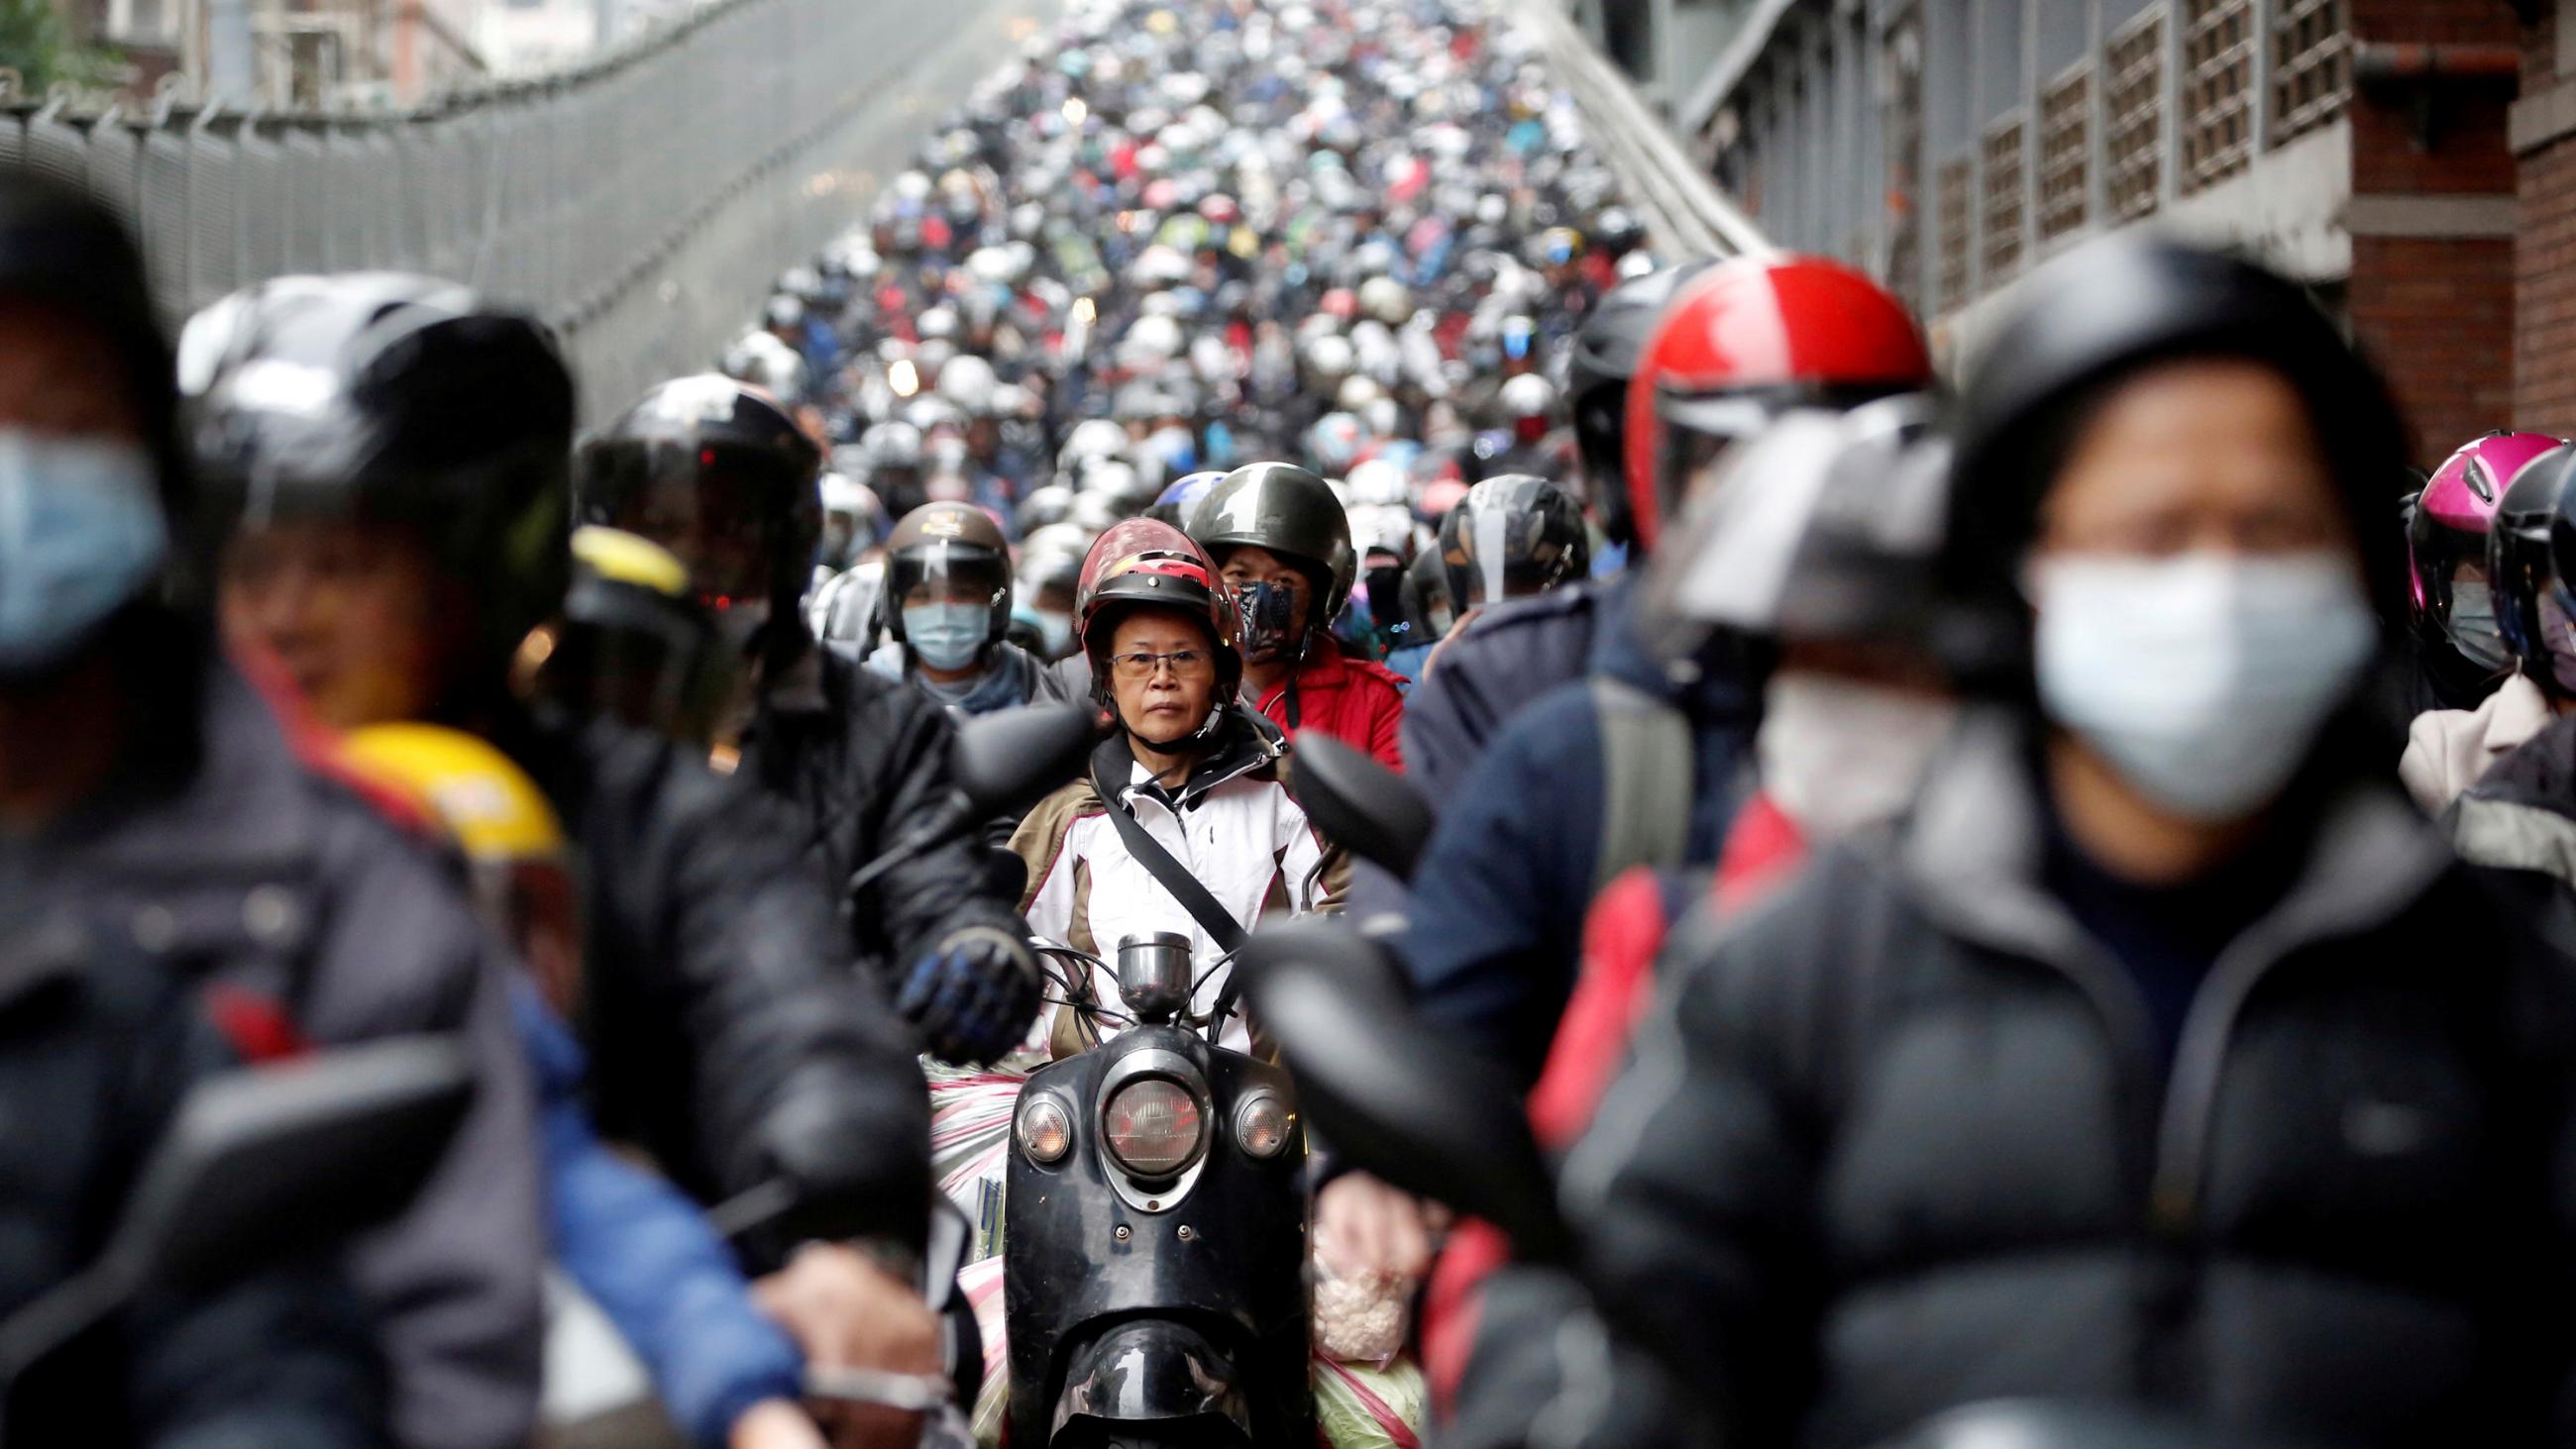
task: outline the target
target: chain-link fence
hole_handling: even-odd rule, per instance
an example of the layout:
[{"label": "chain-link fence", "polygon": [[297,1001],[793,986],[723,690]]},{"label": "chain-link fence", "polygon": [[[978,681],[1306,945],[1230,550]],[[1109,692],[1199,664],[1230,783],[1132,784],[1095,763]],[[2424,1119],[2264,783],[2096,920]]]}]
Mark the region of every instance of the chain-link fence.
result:
[{"label": "chain-link fence", "polygon": [[[969,2],[932,16],[881,0],[731,0],[579,71],[452,96],[433,109],[405,115],[282,115],[164,102],[145,115],[119,106],[84,114],[69,100],[0,107],[0,165],[25,165],[79,182],[134,220],[161,304],[173,320],[238,286],[278,273],[369,268],[411,270],[467,281],[490,297],[533,307],[560,327],[581,374],[587,416],[597,419],[659,378],[705,366],[726,336],[749,322],[776,271],[812,253],[849,219],[873,179],[856,169],[870,127],[887,125],[886,98],[991,11]],[[949,55],[959,85],[998,56]]]}]

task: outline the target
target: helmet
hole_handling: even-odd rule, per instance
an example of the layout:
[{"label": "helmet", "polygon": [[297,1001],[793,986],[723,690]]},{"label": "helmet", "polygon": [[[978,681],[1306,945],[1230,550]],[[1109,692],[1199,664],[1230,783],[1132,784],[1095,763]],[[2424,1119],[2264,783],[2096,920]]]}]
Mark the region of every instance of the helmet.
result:
[{"label": "helmet", "polygon": [[1051,524],[1061,523],[1071,515],[1075,499],[1074,490],[1061,484],[1050,484],[1032,490],[1018,505],[1014,519],[1024,539]]},{"label": "helmet", "polygon": [[1309,428],[1306,439],[1308,451],[1322,469],[1337,474],[1350,466],[1365,441],[1366,429],[1358,418],[1347,412],[1337,411],[1323,415]]},{"label": "helmet", "polygon": [[551,649],[533,662],[532,692],[581,715],[603,714],[683,740],[711,739],[733,672],[716,644],[713,622],[690,591],[687,566],[663,547],[637,535],[597,525],[575,528],[570,543],[573,573]]},{"label": "helmet", "polygon": [[1454,623],[1456,610],[1448,591],[1447,570],[1438,549],[1422,551],[1406,569],[1400,591],[1403,619],[1409,643],[1433,642],[1445,636]]},{"label": "helmet", "polygon": [[1689,649],[1709,626],[1785,639],[1883,644],[1929,659],[1938,607],[1932,569],[1940,547],[1949,469],[1949,445],[1932,433],[1932,399],[1917,393],[1873,401],[1847,412],[1806,408],[1786,414],[1730,457],[1722,479],[1671,524],[1678,544],[1656,558],[1647,604],[1653,614],[1702,627],[1683,630],[1677,647]]},{"label": "helmet", "polygon": [[1354,505],[1377,505],[1408,506],[1410,497],[1409,478],[1401,464],[1385,457],[1378,457],[1350,465],[1346,479]]},{"label": "helmet", "polygon": [[[580,520],[624,528],[663,544],[690,565],[693,589],[738,645],[765,621],[792,620],[808,582],[820,531],[819,450],[797,423],[767,396],[719,375],[701,374],[661,383],[601,432],[584,441],[577,461],[576,514]],[[773,652],[801,639],[801,630],[768,630]]]},{"label": "helmet", "polygon": [[2523,674],[2553,700],[2576,700],[2576,603],[2560,570],[2560,559],[2576,563],[2576,522],[2566,515],[2568,482],[2576,467],[2576,446],[2563,445],[2525,465],[2503,492],[2489,524],[2486,560],[2500,633]]},{"label": "helmet", "polygon": [[1230,697],[1240,684],[1242,660],[1237,645],[1238,620],[1233,600],[1224,592],[1207,551],[1178,529],[1146,518],[1121,521],[1096,539],[1085,557],[1076,588],[1075,634],[1093,667],[1095,700],[1109,701],[1109,674],[1106,658],[1118,615],[1128,608],[1143,605],[1174,607],[1206,618],[1214,641],[1218,667],[1218,699]]},{"label": "helmet", "polygon": [[1059,469],[1071,469],[1088,459],[1118,457],[1126,451],[1129,441],[1126,430],[1115,422],[1104,418],[1093,418],[1077,424],[1069,431],[1059,451]]},{"label": "helmet", "polygon": [[915,588],[929,587],[934,594],[983,597],[989,605],[987,644],[1001,640],[1008,627],[1013,599],[1010,549],[998,525],[983,510],[962,502],[936,502],[918,508],[899,521],[888,540],[885,624],[894,640],[905,641],[904,602]]},{"label": "helmet", "polygon": [[826,471],[817,480],[823,517],[819,564],[835,570],[846,569],[879,540],[885,527],[884,507],[871,488],[837,471]]},{"label": "helmet", "polygon": [[1599,502],[1606,531],[1616,540],[1629,537],[1630,513],[1624,478],[1625,406],[1630,379],[1665,307],[1679,286],[1711,264],[1698,259],[1623,282],[1605,293],[1573,338],[1568,364],[1567,398],[1591,496]]},{"label": "helmet", "polygon": [[1226,474],[1217,470],[1201,470],[1181,476],[1164,488],[1144,515],[1180,528],[1186,523],[1203,497]]},{"label": "helmet", "polygon": [[1563,489],[1532,474],[1508,474],[1478,482],[1442,520],[1438,537],[1448,596],[1460,610],[1539,593],[1588,573],[1589,537],[1578,505]]},{"label": "helmet", "polygon": [[1555,407],[1556,390],[1545,378],[1536,374],[1523,374],[1505,380],[1499,391],[1498,399],[1505,413],[1515,420],[1543,418]]},{"label": "helmet", "polygon": [[2524,466],[2562,444],[2560,440],[2540,434],[2499,430],[2460,446],[2436,471],[2416,499],[2408,525],[2410,617],[2425,644],[2446,643],[2468,661],[2492,673],[2509,670],[2514,660],[2493,628],[2492,604],[2485,596],[2473,596],[2467,619],[2454,620],[2453,581],[2462,565],[2485,568],[2488,525],[2504,493]]},{"label": "helmet", "polygon": [[1400,326],[1413,315],[1414,306],[1410,290],[1396,277],[1380,275],[1364,280],[1357,291],[1358,311],[1388,326]]},{"label": "helmet", "polygon": [[1346,511],[1323,478],[1304,468],[1277,462],[1259,462],[1236,468],[1210,489],[1191,521],[1190,532],[1212,555],[1239,546],[1258,546],[1309,571],[1315,596],[1308,622],[1309,636],[1326,628],[1345,603],[1356,576],[1357,562]]},{"label": "helmet", "polygon": [[956,357],[940,369],[937,385],[938,395],[968,419],[984,418],[994,414],[998,380],[992,364],[980,356],[969,354]]},{"label": "helmet", "polygon": [[1636,541],[1651,550],[1661,521],[1678,507],[1693,476],[1709,467],[1725,446],[1754,432],[1776,412],[1797,405],[1843,406],[1892,392],[1917,390],[1931,383],[1931,362],[1912,321],[1896,298],[1861,273],[1832,261],[1796,256],[1741,257],[1709,267],[1675,292],[1639,359],[1627,396],[1627,479]]},{"label": "helmet", "polygon": [[2383,381],[2299,286],[2253,263],[2165,239],[2123,236],[2097,242],[2050,263],[2027,277],[1958,396],[1954,469],[1941,566],[1945,589],[1955,597],[1953,643],[1981,657],[1953,662],[1989,678],[1962,682],[2026,690],[2029,617],[2020,579],[2042,501],[2073,435],[2068,421],[2105,388],[2159,360],[2197,357],[2244,358],[2275,369],[2301,393],[2347,510],[2377,613],[2388,621],[2404,618],[2405,541],[2386,518],[2393,460],[2407,456],[2402,421]]},{"label": "helmet", "polygon": [[278,278],[229,295],[188,321],[179,350],[187,448],[218,534],[290,514],[327,514],[407,526],[433,551],[441,572],[477,593],[473,667],[448,687],[477,691],[500,686],[521,639],[560,605],[566,580],[567,476],[575,403],[573,384],[549,330],[531,316],[487,307],[465,287],[414,275],[364,273]]}]

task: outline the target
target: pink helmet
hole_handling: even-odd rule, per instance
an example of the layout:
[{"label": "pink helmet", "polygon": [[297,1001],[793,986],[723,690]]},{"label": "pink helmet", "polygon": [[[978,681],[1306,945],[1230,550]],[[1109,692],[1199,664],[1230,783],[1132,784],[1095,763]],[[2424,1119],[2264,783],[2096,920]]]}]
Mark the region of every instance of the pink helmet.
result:
[{"label": "pink helmet", "polygon": [[2416,630],[2427,642],[2445,642],[2474,664],[2499,672],[2511,666],[2511,659],[2496,628],[2492,602],[2483,588],[2462,595],[2455,615],[2454,581],[2463,567],[2484,572],[2488,526],[2507,487],[2528,463],[2563,444],[2562,440],[2542,434],[2499,430],[2464,444],[2440,465],[2416,500],[2409,523],[2410,595]]}]

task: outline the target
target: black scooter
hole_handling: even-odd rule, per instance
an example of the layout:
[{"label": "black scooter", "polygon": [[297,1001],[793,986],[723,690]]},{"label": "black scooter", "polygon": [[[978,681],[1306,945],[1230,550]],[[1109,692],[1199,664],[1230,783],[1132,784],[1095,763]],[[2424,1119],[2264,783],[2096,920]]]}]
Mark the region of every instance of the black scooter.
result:
[{"label": "black scooter", "polygon": [[[1117,978],[1130,1027],[1099,1046],[1036,1072],[1015,1108],[1005,1219],[1005,1298],[1010,1354],[1009,1441],[1026,1447],[1306,1446],[1316,1442],[1309,1379],[1307,1146],[1287,1072],[1214,1043],[1227,1011],[1197,1023],[1185,1014],[1195,995],[1188,938],[1167,934],[1126,939],[1118,948]],[[1049,946],[1050,968],[1089,972],[1097,958]],[[1068,1002],[1089,994],[1068,980]]]}]

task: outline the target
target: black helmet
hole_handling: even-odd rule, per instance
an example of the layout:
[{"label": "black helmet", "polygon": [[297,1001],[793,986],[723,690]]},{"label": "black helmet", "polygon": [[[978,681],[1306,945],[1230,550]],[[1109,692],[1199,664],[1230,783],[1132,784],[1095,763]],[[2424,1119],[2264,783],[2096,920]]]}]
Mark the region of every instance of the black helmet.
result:
[{"label": "black helmet", "polygon": [[2027,610],[2020,591],[2021,562],[2037,529],[2037,510],[2091,402],[2122,380],[2160,362],[2211,357],[2244,359],[2274,368],[2300,392],[2338,486],[2383,620],[2405,618],[2404,531],[2390,526],[2388,479],[2406,450],[2403,421],[2381,378],[2297,285],[2251,262],[2163,239],[2124,236],[2095,243],[2048,264],[2029,279],[1968,378],[1957,407],[1956,448],[1939,576],[1970,613],[1977,658],[1958,661],[1969,668],[2026,677]]},{"label": "black helmet", "polygon": [[2570,593],[2565,568],[2576,563],[2576,518],[2569,515],[2569,480],[2576,472],[2576,445],[2563,445],[2524,465],[2502,494],[2488,529],[2486,564],[2500,631],[2521,672],[2553,700],[2576,699],[2576,596]]},{"label": "black helmet", "polygon": [[1589,537],[1579,506],[1563,489],[1533,474],[1505,474],[1479,482],[1443,517],[1439,532],[1439,550],[1452,607],[1462,610],[1538,593],[1589,573]]},{"label": "black helmet", "polygon": [[1626,539],[1632,529],[1624,470],[1627,387],[1665,306],[1679,286],[1711,263],[1698,259],[1621,282],[1605,293],[1572,339],[1565,395],[1586,476],[1588,494],[1600,505],[1605,529],[1614,539]]},{"label": "black helmet", "polygon": [[181,336],[177,373],[188,403],[185,430],[210,544],[278,517],[321,514],[392,524],[416,532],[446,576],[471,585],[478,598],[473,672],[450,687],[477,689],[499,683],[520,640],[560,605],[567,575],[567,468],[575,408],[574,386],[549,329],[531,316],[486,306],[464,286],[397,272],[281,277],[231,294],[191,317]]},{"label": "black helmet", "polygon": [[[769,396],[718,374],[701,374],[661,383],[605,429],[583,441],[576,471],[576,512],[579,520],[635,532],[669,549],[689,566],[695,591],[737,643],[750,631],[728,620],[794,622],[820,538],[819,448]],[[797,629],[769,630],[773,649],[785,649]]]},{"label": "black helmet", "polygon": [[1309,635],[1326,630],[1343,606],[1356,579],[1357,561],[1346,511],[1328,483],[1315,473],[1292,464],[1262,461],[1236,468],[1211,487],[1196,509],[1188,530],[1194,539],[1221,560],[1225,549],[1255,545],[1307,569],[1313,575],[1315,602],[1309,616]]},{"label": "black helmet", "polygon": [[580,715],[602,714],[694,743],[711,740],[732,673],[708,615],[691,594],[686,566],[656,543],[618,530],[590,524],[573,531],[571,580],[550,650],[534,661],[525,692]]},{"label": "black helmet", "polygon": [[903,601],[913,588],[924,585],[961,587],[989,600],[988,644],[1001,640],[1008,629],[1013,601],[1013,577],[1008,543],[990,516],[971,504],[939,501],[918,508],[898,522],[887,545],[886,625],[894,640],[904,641]]},{"label": "black helmet", "polygon": [[1408,643],[1434,642],[1445,636],[1455,621],[1455,605],[1449,593],[1446,569],[1437,550],[1424,550],[1406,568],[1400,591],[1403,619]]}]

